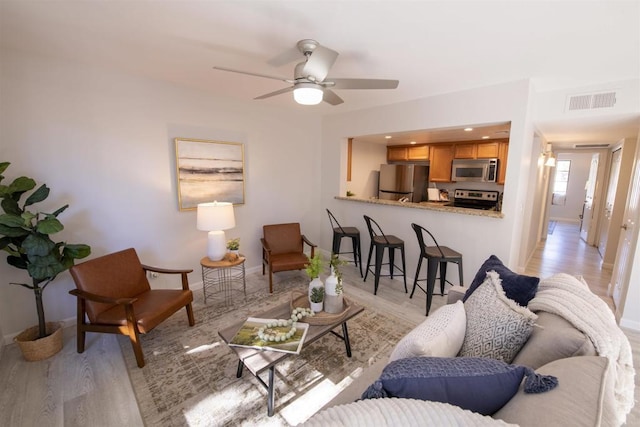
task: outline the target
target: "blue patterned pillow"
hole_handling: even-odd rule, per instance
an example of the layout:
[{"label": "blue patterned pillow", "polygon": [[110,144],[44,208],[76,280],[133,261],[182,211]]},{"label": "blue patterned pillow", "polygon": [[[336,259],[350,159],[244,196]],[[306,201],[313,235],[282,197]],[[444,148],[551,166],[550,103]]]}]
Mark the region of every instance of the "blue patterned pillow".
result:
[{"label": "blue patterned pillow", "polygon": [[557,379],[539,376],[530,369],[523,366],[510,365],[498,360],[484,358],[462,357],[450,358],[428,357],[414,357],[396,360],[385,367],[379,379],[364,392],[362,399],[385,397],[411,398],[448,403],[485,415],[490,415],[502,408],[517,392],[524,376],[528,375],[525,392],[543,392],[556,386]]},{"label": "blue patterned pillow", "polygon": [[505,266],[497,256],[491,255],[483,264],[476,274],[469,288],[466,292],[463,298],[464,303],[469,297],[485,280],[487,272],[492,271],[496,271],[500,277],[505,294],[510,299],[522,306],[527,306],[529,302],[535,295],[537,291],[540,279],[537,277],[522,275],[515,273]]}]

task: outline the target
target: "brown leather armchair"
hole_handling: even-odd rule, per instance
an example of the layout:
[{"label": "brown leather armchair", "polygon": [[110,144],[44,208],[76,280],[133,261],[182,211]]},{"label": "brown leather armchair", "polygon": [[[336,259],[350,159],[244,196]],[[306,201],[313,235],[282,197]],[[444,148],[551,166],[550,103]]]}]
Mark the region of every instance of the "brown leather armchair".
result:
[{"label": "brown leather armchair", "polygon": [[304,252],[304,244],[310,245],[310,257],[314,257],[314,252],[316,245],[310,242],[305,236],[301,234],[299,223],[288,223],[286,224],[276,224],[263,226],[263,237],[261,241],[263,248],[263,260],[262,271],[264,276],[266,266],[268,266],[269,274],[269,292],[273,293],[273,273],[283,271],[299,270],[305,268],[309,261],[307,256]]},{"label": "brown leather armchair", "polygon": [[[190,327],[195,324],[192,307],[193,295],[189,287],[187,274],[194,270],[171,270],[152,267],[141,264],[135,249],[132,248],[100,257],[72,266],[70,271],[77,288],[68,292],[77,297],[77,353],[84,353],[86,332],[116,333],[129,336],[136,358],[138,367],[142,368],[145,364],[144,357],[138,334],[148,332],[183,307],[186,308]],[[164,289],[152,290],[147,279],[147,271],[165,274],[181,274],[182,289]]]}]

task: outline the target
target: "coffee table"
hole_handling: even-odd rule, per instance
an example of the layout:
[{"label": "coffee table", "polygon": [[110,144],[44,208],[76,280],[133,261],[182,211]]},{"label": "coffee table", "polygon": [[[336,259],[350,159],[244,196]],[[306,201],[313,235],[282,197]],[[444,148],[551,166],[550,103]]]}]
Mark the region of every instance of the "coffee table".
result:
[{"label": "coffee table", "polygon": [[[240,378],[245,367],[250,371],[267,390],[267,404],[268,416],[272,416],[274,412],[274,392],[275,366],[282,361],[297,354],[266,350],[260,350],[249,348],[229,346],[237,355],[239,359],[236,376]],[[347,321],[363,311],[364,307],[351,303],[344,317],[337,321],[324,325],[310,325],[303,345],[303,349],[326,334],[331,333],[344,341],[347,356],[351,358],[351,349],[348,332]],[[290,303],[286,302],[264,312],[250,317],[274,319],[289,319],[291,311]],[[218,332],[219,336],[228,344],[233,338],[244,322],[243,320]],[[266,383],[259,375],[268,369],[268,380]],[[342,336],[332,329],[342,326]]]}]

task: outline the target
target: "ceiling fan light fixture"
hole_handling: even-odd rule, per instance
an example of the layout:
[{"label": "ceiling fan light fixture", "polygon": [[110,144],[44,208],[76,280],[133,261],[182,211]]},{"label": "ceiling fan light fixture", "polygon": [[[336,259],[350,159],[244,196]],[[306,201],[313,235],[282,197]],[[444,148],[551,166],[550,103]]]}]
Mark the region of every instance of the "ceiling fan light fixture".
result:
[{"label": "ceiling fan light fixture", "polygon": [[294,99],[297,103],[304,105],[316,105],[323,101],[323,90],[315,84],[311,83],[298,83],[293,91]]}]

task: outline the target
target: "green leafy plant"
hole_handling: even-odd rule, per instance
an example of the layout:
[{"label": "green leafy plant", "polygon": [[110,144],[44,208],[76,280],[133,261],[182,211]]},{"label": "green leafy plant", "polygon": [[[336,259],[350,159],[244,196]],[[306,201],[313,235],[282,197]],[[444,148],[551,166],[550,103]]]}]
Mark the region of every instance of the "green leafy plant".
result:
[{"label": "green leafy plant", "polygon": [[311,302],[315,303],[319,303],[323,302],[324,298],[325,291],[323,287],[313,287],[311,293],[310,298]]},{"label": "green leafy plant", "polygon": [[335,275],[338,281],[336,288],[336,294],[338,295],[342,294],[343,290],[342,282],[343,280],[342,273],[340,270],[340,266],[345,265],[348,263],[347,261],[340,259],[338,254],[332,253],[330,261],[330,267],[332,268]]},{"label": "green leafy plant", "polygon": [[320,272],[322,271],[323,263],[320,253],[316,253],[313,257],[307,259],[310,261],[306,264],[305,269],[306,274],[308,275],[310,279],[314,279],[319,277]]},{"label": "green leafy plant", "polygon": [[45,183],[35,189],[20,206],[22,196],[36,187],[36,182],[31,178],[21,176],[8,185],[1,184],[4,179],[3,174],[10,164],[9,162],[0,162],[0,195],[2,211],[0,215],[0,249],[8,253],[7,263],[17,268],[26,270],[31,279],[31,283],[9,283],[30,289],[34,292],[38,317],[39,338],[46,337],[46,326],[42,296],[43,291],[58,275],[74,265],[74,260],[83,258],[89,255],[91,251],[90,246],[83,244],[68,244],[64,242],[55,242],[49,237],[65,228],[57,218],[69,205],[64,206],[52,213],[44,213],[26,209],[48,198],[50,190]]},{"label": "green leafy plant", "polygon": [[239,250],[239,246],[240,238],[235,238],[227,241],[226,246],[227,249],[230,250]]}]

